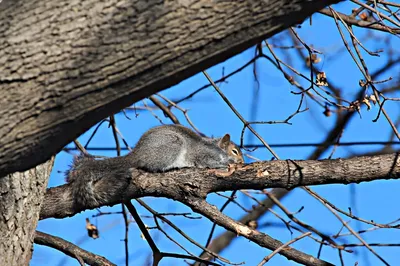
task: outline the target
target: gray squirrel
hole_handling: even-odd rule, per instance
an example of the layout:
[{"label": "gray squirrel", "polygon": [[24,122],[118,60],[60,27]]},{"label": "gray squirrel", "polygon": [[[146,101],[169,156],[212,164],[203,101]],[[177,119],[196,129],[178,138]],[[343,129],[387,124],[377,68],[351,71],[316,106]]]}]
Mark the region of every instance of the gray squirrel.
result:
[{"label": "gray squirrel", "polygon": [[152,172],[161,172],[173,169],[189,167],[202,168],[225,168],[231,163],[243,163],[243,157],[241,151],[235,144],[230,141],[230,135],[228,134],[221,138],[214,138],[203,137],[197,134],[188,128],[178,125],[163,125],[151,129],[142,136],[133,150],[129,155],[136,168],[140,168]]},{"label": "gray squirrel", "polygon": [[[215,169],[226,168],[231,164],[240,164],[244,162],[242,152],[230,139],[230,135],[226,134],[221,138],[210,138],[201,136],[190,129],[180,125],[163,125],[152,128],[143,134],[133,150],[125,156],[96,160],[92,157],[79,157],[75,159],[71,169],[66,172],[67,183],[71,183],[74,203],[80,207],[91,207],[97,206],[104,202],[107,195],[98,194],[94,193],[94,186],[106,186],[107,193],[115,195],[124,188],[129,185],[129,168],[137,168],[149,172],[164,172],[169,170],[189,167],[200,168],[208,168]],[[126,181],[124,182],[103,182],[110,175]]]}]

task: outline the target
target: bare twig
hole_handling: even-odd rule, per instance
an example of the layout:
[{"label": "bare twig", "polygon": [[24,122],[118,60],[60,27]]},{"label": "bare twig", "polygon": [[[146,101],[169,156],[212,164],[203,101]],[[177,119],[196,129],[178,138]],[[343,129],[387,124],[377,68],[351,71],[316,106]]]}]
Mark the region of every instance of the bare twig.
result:
[{"label": "bare twig", "polygon": [[261,266],[268,262],[274,255],[278,254],[281,250],[303,238],[307,236],[311,235],[311,232],[307,232],[289,241],[281,246],[275,250],[269,255],[264,258],[258,265],[259,266]]},{"label": "bare twig", "polygon": [[337,219],[341,221],[342,223],[355,237],[362,242],[365,247],[371,251],[378,259],[384,263],[384,264],[389,266],[390,264],[386,262],[383,258],[372,249],[364,239],[360,237],[358,233],[351,228],[337,213],[335,210],[328,205],[322,200],[320,198],[317,194],[310,189],[308,188],[303,188],[308,191],[310,195],[311,195],[319,201],[335,215]]}]

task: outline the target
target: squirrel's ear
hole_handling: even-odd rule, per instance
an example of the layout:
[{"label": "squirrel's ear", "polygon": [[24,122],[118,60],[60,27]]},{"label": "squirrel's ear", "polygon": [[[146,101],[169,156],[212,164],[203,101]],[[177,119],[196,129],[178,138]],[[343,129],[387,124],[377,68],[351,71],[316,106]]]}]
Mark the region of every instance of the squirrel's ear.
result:
[{"label": "squirrel's ear", "polygon": [[230,143],[230,136],[229,134],[225,134],[224,137],[221,138],[218,144],[219,144],[219,147],[223,149],[227,149]]}]

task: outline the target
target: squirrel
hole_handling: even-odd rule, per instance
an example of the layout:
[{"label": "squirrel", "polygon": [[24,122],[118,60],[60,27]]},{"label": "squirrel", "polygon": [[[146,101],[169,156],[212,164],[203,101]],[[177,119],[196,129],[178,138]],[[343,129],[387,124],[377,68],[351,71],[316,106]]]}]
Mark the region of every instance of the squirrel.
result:
[{"label": "squirrel", "polygon": [[170,170],[189,167],[200,168],[209,168],[213,169],[226,168],[231,164],[241,164],[244,162],[242,153],[238,146],[231,142],[229,134],[225,134],[222,138],[210,138],[201,136],[190,129],[180,125],[163,125],[152,128],[143,134],[132,151],[125,156],[109,158],[101,160],[97,160],[90,156],[85,157],[81,156],[75,159],[70,169],[66,173],[66,181],[72,185],[72,191],[75,204],[81,207],[90,207],[98,206],[105,201],[105,195],[99,195],[94,193],[94,186],[99,184],[102,185],[100,181],[110,175],[125,179],[126,182],[111,182],[103,183],[106,187],[109,194],[116,194],[129,184],[128,176],[130,176],[129,169],[134,168],[141,169],[148,172],[164,172]]}]

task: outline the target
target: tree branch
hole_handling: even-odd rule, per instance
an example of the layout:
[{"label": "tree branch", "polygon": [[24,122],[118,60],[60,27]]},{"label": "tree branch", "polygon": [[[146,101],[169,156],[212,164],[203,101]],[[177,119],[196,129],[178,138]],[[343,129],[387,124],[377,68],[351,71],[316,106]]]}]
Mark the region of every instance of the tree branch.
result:
[{"label": "tree branch", "polygon": [[[229,217],[219,211],[215,206],[211,205],[201,198],[189,197],[182,201],[187,205],[192,208],[193,211],[200,213],[214,222],[228,230],[234,232],[239,236],[243,236],[248,239],[261,246],[269,249],[273,251],[279,248],[284,244],[266,234],[253,229],[245,225],[241,224]],[[281,250],[278,252],[290,260],[306,265],[319,266],[317,265],[323,266],[334,265],[299,251],[290,247]]]},{"label": "tree branch", "polygon": [[[336,12],[341,18],[344,21],[350,25],[358,26],[359,27],[377,30],[394,34],[400,34],[400,30],[398,28],[390,27],[381,24],[376,22],[366,21],[361,20],[345,14],[344,14],[337,11]],[[330,17],[334,18],[334,16],[331,11],[327,8],[323,8],[325,9],[321,9],[318,13],[320,13]]]},{"label": "tree branch", "polygon": [[[51,188],[47,190],[40,214],[40,219],[53,218],[62,218],[73,215],[85,209],[120,203],[124,200],[148,196],[165,197],[180,201],[189,195],[204,198],[210,193],[214,192],[244,189],[262,189],[276,187],[290,189],[301,186],[332,184],[344,184],[364,182],[383,179],[393,179],[400,178],[400,164],[399,153],[392,154],[357,157],[349,159],[292,161],[294,160],[268,161],[253,163],[235,171],[231,176],[225,177],[216,176],[205,169],[184,169],[162,173],[149,173],[130,167],[128,156],[96,161],[91,172],[94,176],[97,172],[103,175],[107,167],[103,166],[120,160],[126,167],[126,172],[111,172],[94,184],[94,195],[102,195],[97,204],[88,206],[74,206],[74,197],[71,193],[73,183]],[[129,185],[126,185],[126,179],[130,179]],[[76,175],[88,173],[77,172]],[[112,187],[120,188],[113,191]],[[122,186],[126,190],[121,190]]]},{"label": "tree branch", "polygon": [[103,257],[92,253],[82,249],[75,245],[61,238],[57,237],[38,231],[36,231],[34,242],[37,244],[46,246],[54,248],[66,254],[67,255],[77,259],[79,261],[83,260],[86,263],[93,266],[115,266],[115,265]]}]

